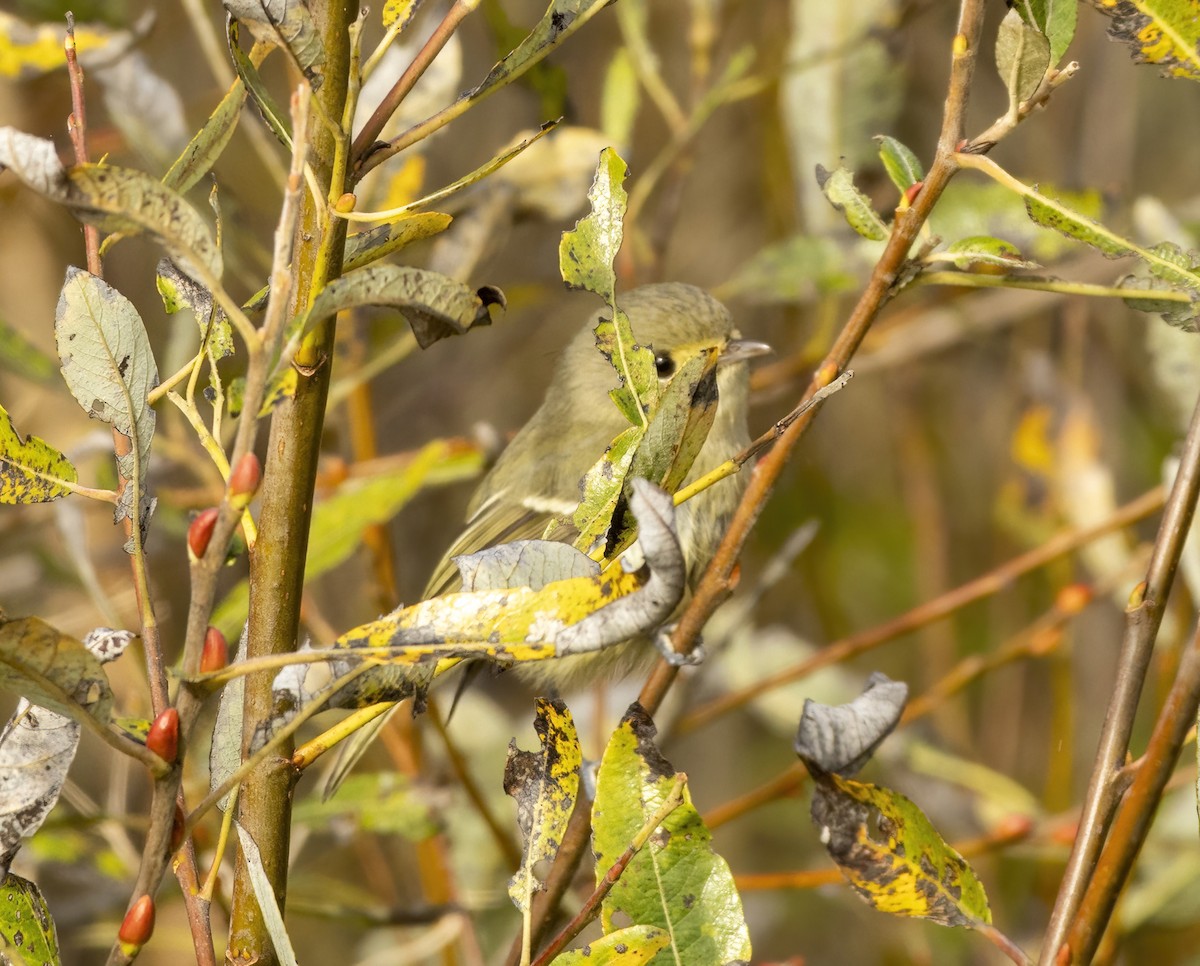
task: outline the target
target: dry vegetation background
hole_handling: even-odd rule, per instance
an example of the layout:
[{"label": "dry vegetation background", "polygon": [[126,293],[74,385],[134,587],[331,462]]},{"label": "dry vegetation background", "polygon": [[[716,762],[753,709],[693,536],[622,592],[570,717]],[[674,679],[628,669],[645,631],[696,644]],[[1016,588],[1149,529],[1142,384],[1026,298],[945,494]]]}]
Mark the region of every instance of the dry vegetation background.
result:
[{"label": "dry vegetation background", "polygon": [[[1061,557],[975,604],[674,738],[670,717],[802,659],[809,650],[871,628],[1153,488],[1181,432],[1180,405],[1151,360],[1146,333],[1164,323],[1113,300],[929,286],[904,292],[885,312],[856,362],[854,382],[826,405],[758,525],[742,563],[741,592],[706,634],[714,658],[687,678],[664,717],[664,749],[708,815],[793,768],[792,736],[804,697],[845,701],[876,668],[907,682],[919,696],[968,656],[996,654],[1050,610],[1060,589],[1078,580],[1096,586],[1095,603],[1035,640],[1037,654],[983,674],[891,740],[866,774],[913,797],[953,843],[990,835],[1016,815],[1031,819],[1028,836],[973,857],[999,925],[1018,942],[1040,936],[1066,854],[1063,838],[1087,776],[1112,677],[1123,607],[1154,521],[1143,522],[1086,554]],[[777,355],[758,371],[752,425],[759,432],[790,408],[854,299],[866,269],[859,242],[814,192],[813,165],[847,163],[885,214],[897,204],[867,136],[891,133],[928,163],[940,123],[956,4],[878,2],[871,34],[846,33],[839,4],[811,1],[652,3],[650,37],[668,84],[685,104],[690,98],[689,24],[701,9],[714,15],[716,70],[749,44],[761,92],[714,112],[650,202],[638,227],[662,242],[661,260],[630,258],[622,284],[676,278],[726,293],[744,335],[772,342]],[[1133,66],[1094,11],[1084,7],[1070,56],[1082,71],[992,155],[1019,179],[1103,195],[1106,224],[1136,236],[1154,216],[1196,224],[1200,183],[1196,88]],[[436,437],[468,437],[481,420],[506,434],[537,406],[557,349],[593,307],[591,295],[565,292],[557,276],[557,240],[576,215],[522,220],[502,231],[469,280],[503,287],[510,307],[494,326],[412,356],[373,380],[369,397],[381,454],[404,453]],[[96,961],[123,907],[136,854],[145,779],[85,738],[69,793],[27,855],[55,912],[70,962]],[[58,507],[8,508],[0,516],[0,603],[10,615],[37,614],[78,635],[97,625],[137,626],[127,563],[107,510],[83,506],[67,519]],[[289,903],[291,931],[307,962],[349,962],[412,936],[400,928],[373,930],[344,910],[402,908],[419,897],[401,838],[344,824],[300,824]],[[758,962],[797,956],[811,963],[983,963],[1000,959],[974,935],[876,914],[833,879],[823,887],[742,889]],[[1191,962],[1200,920],[1195,894],[1200,867],[1188,769],[1164,807],[1120,916],[1121,962]],[[82,263],[81,232],[72,217],[0,177],[0,320],[53,354],[52,315],[66,265]],[[188,585],[183,537],[188,511],[211,503],[221,489],[175,410],[160,412],[158,506],[149,551],[165,642],[181,632]],[[715,826],[715,846],[739,875],[827,868],[801,785]],[[483,948],[503,949],[518,923],[502,892],[507,872],[474,824],[431,739],[429,781],[414,792],[457,832],[461,902],[478,909]],[[226,221],[226,256],[245,296],[262,284],[279,189],[241,130],[216,169]],[[547,119],[538,94],[518,83],[468,115],[428,147],[424,186],[436,188],[489,159],[517,132]],[[33,380],[0,366],[0,398],[18,426],[73,454],[100,443],[80,464],[84,478],[111,474],[106,431],[89,422],[56,380]],[[499,789],[505,743],[516,734],[528,748],[532,703],[517,683],[502,677],[467,699],[450,727],[503,816],[511,813]],[[99,4],[108,19],[126,24],[154,5],[157,19],[143,52],[181,96],[190,133],[224,93],[202,55],[181,5]],[[422,491],[389,525],[400,599],[412,601],[458,526],[470,483]],[[804,284],[796,299],[738,273],[768,246],[803,232],[826,232],[842,246],[840,292]],[[567,123],[598,127],[607,65],[622,42],[615,15],[605,12],[551,59],[565,79]],[[310,586],[307,626],[318,640],[375,616],[381,607],[366,552]],[[165,373],[184,351],[172,332],[192,323],[164,315],[153,287],[154,246],[137,240],[122,244],[106,266],[109,281],[139,304]],[[64,74],[0,83],[0,121],[65,144],[69,91]],[[990,231],[1029,247],[1038,233],[970,192],[984,183],[966,171],[947,195],[941,232]],[[588,754],[595,754],[637,685],[572,698]],[[668,142],[667,124],[643,93],[627,158],[634,184]],[[1065,241],[1049,254],[1049,273],[1108,284],[1124,269]],[[163,899],[158,933],[142,960],[181,963],[191,951],[178,903]],[[495,62],[498,47],[481,12],[461,29],[464,89]],[[130,146],[92,97],[92,154],[159,172]],[[970,104],[968,131],[980,131],[1005,109],[1003,89],[984,55]],[[1189,591],[1176,588],[1155,665],[1170,669],[1193,621]],[[327,420],[325,491],[355,456],[346,406]],[[394,319],[357,320],[361,343],[335,364],[334,379],[398,331]],[[129,656],[109,671],[130,714],[145,713],[141,664]],[[810,545],[767,587],[762,575],[793,532],[810,520],[820,527]],[[81,547],[96,567],[104,607],[82,585],[76,562]],[[543,13],[541,0],[503,3],[513,23],[530,24]],[[56,5],[25,3],[18,12],[52,18]],[[992,3],[985,37],[993,37],[1005,5]],[[387,747],[377,748],[370,766],[389,768]]]}]

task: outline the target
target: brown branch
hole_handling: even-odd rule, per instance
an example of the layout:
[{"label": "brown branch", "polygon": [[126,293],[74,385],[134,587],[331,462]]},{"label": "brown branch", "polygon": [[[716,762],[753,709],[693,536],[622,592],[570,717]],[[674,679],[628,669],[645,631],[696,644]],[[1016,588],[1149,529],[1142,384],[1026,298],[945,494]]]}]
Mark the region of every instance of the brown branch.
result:
[{"label": "brown branch", "polygon": [[1099,746],[1085,798],[1078,834],[1072,849],[1047,930],[1039,963],[1048,966],[1065,941],[1068,928],[1088,885],[1119,798],[1117,776],[1126,756],[1137,706],[1164,609],[1200,491],[1200,403],[1198,399],[1181,456],[1179,471],[1167,501],[1144,581],[1135,588],[1126,611],[1126,624],[1117,666],[1117,677],[1100,737]]},{"label": "brown branch", "polygon": [[456,0],[426,42],[379,104],[353,141],[351,152],[351,170],[356,169],[359,163],[372,148],[387,122],[445,46],[466,16],[479,6],[479,0]]},{"label": "brown branch", "polygon": [[[1189,732],[1194,724],[1200,699],[1200,631],[1199,627],[1184,655],[1178,673],[1156,722],[1140,766],[1124,795],[1103,849],[1088,879],[1088,883],[1066,937],[1070,958],[1057,960],[1073,963],[1091,963],[1114,907],[1149,830],[1155,813]],[[1058,954],[1058,949],[1048,949],[1046,953]]]},{"label": "brown branch", "polygon": [[1108,519],[1092,527],[1061,532],[1034,549],[1009,560],[990,571],[886,622],[828,645],[810,658],[744,688],[730,692],[687,714],[676,725],[676,733],[685,733],[701,727],[773,689],[808,676],[819,669],[871,650],[904,634],[912,632],[961,608],[1005,589],[1020,577],[1094,540],[1156,512],[1163,504],[1164,490],[1156,487],[1120,508]]},{"label": "brown branch", "polygon": [[[834,380],[848,364],[884,304],[891,298],[917,234],[957,169],[954,151],[963,138],[966,105],[982,30],[983,0],[962,0],[958,30],[953,43],[950,83],[936,155],[922,188],[909,209],[897,217],[886,246],[858,302],[802,398],[802,404]],[[731,592],[733,571],[743,546],[798,441],[811,423],[817,410],[811,409],[790,425],[767,455],[758,464],[724,537],[672,636],[673,647],[680,653],[690,652],[707,620]],[[651,714],[658,708],[678,670],[660,660],[638,698]]]}]

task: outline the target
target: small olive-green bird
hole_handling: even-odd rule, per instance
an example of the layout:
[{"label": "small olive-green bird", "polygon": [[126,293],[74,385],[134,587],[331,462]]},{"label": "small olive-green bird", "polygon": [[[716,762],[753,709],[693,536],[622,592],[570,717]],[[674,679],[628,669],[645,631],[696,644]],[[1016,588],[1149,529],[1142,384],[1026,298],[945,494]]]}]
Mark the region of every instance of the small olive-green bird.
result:
[{"label": "small olive-green bird", "polygon": [[[581,498],[581,480],[616,436],[630,425],[608,395],[619,379],[611,363],[597,350],[594,328],[608,310],[602,309],[587,321],[558,358],[542,404],[506,448],[471,498],[465,529],[435,570],[424,595],[430,597],[457,590],[460,581],[452,558],[515,540],[540,538],[553,519],[570,519]],[[638,287],[618,299],[639,344],[651,347],[659,379],[664,386],[691,357],[709,348],[717,349],[717,409],[710,431],[684,483],[692,482],[747,447],[748,368],[745,360],[769,350],[766,344],[741,340],[727,308],[698,287],[675,282]],[[537,685],[562,691],[599,679],[625,674],[649,664],[658,654],[649,640],[639,638],[595,652],[517,665],[519,675]],[[689,585],[694,584],[710,559],[746,484],[737,474],[719,482],[678,507],[677,528],[687,564]]]},{"label": "small olive-green bird", "polygon": [[[615,437],[630,425],[608,394],[619,383],[615,370],[597,348],[594,329],[607,310],[601,309],[588,320],[558,358],[543,403],[507,447],[471,498],[465,530],[439,563],[426,589],[426,598],[459,590],[460,578],[452,558],[516,540],[540,538],[551,522],[570,518],[581,498],[581,481]],[[652,347],[657,372],[664,386],[691,357],[709,348],[717,349],[717,410],[709,432],[684,483],[692,482],[747,447],[748,359],[770,350],[766,344],[741,340],[726,307],[696,286],[668,282],[640,287],[618,298],[639,344]],[[648,638],[640,637],[594,652],[518,664],[512,671],[535,686],[560,692],[650,666],[659,653]],[[745,479],[736,474],[713,485],[679,507],[675,518],[691,585],[703,572],[745,487]],[[385,722],[387,715],[365,725],[346,742],[326,784],[326,797],[333,792]]]}]

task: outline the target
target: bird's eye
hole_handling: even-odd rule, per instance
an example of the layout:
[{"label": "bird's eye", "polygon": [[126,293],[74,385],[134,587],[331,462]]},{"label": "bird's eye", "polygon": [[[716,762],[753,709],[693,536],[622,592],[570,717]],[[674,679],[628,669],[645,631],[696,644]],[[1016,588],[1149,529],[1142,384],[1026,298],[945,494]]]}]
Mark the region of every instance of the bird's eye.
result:
[{"label": "bird's eye", "polygon": [[673,358],[667,353],[658,353],[655,357],[655,365],[658,377],[663,379],[671,377],[674,373],[676,369],[676,364]]}]

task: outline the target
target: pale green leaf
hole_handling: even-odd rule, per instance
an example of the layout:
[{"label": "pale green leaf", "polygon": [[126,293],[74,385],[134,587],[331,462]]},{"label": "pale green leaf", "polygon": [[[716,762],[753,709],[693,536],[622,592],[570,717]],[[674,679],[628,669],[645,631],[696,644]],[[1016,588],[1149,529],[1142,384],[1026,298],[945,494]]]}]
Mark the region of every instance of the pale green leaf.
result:
[{"label": "pale green leaf", "polygon": [[620,309],[616,295],[615,259],[621,246],[627,196],[622,184],[628,167],[613,149],[605,148],[601,154],[594,181],[588,195],[591,211],[578,221],[574,229],[563,234],[559,250],[560,274],[569,286],[586,289],[603,297],[612,310],[611,318],[602,318],[596,327],[597,346],[615,368],[622,384],[609,394],[632,425],[646,426],[648,413],[657,398],[658,383],[652,351],[636,344],[628,318]]},{"label": "pale green leaf", "polygon": [[1025,194],[1025,205],[1028,216],[1041,227],[1053,229],[1068,237],[1092,246],[1108,257],[1116,258],[1132,254],[1132,250],[1124,240],[1101,224],[1086,217],[1047,191],[1039,191],[1036,187]]},{"label": "pale green leaf", "polygon": [[209,172],[232,138],[248,93],[244,84],[238,77],[206,121],[163,177],[163,184],[184,195]]},{"label": "pale green leaf", "polygon": [[634,70],[632,58],[627,48],[621,46],[613,56],[606,71],[601,95],[600,112],[600,127],[610,144],[626,147],[631,143],[634,124],[640,104],[640,86]]},{"label": "pale green leaf", "polygon": [[1018,103],[1027,100],[1039,86],[1050,64],[1050,42],[1039,29],[1026,23],[1015,10],[1009,10],[1001,23],[996,41],[995,58],[997,70],[1012,99]]},{"label": "pale green leaf", "polygon": [[446,229],[453,220],[450,215],[437,212],[411,214],[347,237],[343,267],[344,272],[353,271],[422,239],[430,237]]},{"label": "pale green leaf", "polygon": [[808,301],[823,295],[852,290],[875,260],[865,261],[831,238],[801,234],[761,249],[738,269],[717,294],[722,298],[737,297],[760,303]]},{"label": "pale green leaf", "polygon": [[365,833],[400,836],[410,841],[422,841],[436,834],[439,828],[435,811],[428,792],[394,770],[349,776],[341,783],[333,797],[323,801],[319,796],[308,796],[298,801],[293,810],[293,819],[297,824],[334,832],[340,827],[350,826]]},{"label": "pale green leaf", "polygon": [[1016,245],[1001,239],[989,236],[973,236],[955,241],[943,251],[931,254],[927,260],[931,262],[943,261],[952,263],[958,268],[966,270],[979,266],[989,266],[1008,270],[1021,268],[1026,269],[1039,268],[1038,262],[1024,259]]},{"label": "pale green leaf", "polygon": [[[144,533],[153,506],[146,477],[157,416],[148,401],[149,392],[158,385],[158,373],[143,322],[131,302],[100,278],[73,266],[68,271],[56,310],[55,333],[64,378],[76,399],[89,416],[102,420],[131,440],[131,452],[117,457],[120,476],[127,481],[139,481],[140,501],[137,518]],[[134,485],[124,487],[115,515],[116,522],[133,516]]]},{"label": "pale green leaf", "polygon": [[881,241],[887,238],[890,230],[872,206],[869,199],[854,185],[852,171],[841,166],[831,172],[819,164],[816,169],[817,182],[829,202],[844,215],[851,227],[860,235],[870,240]]}]

